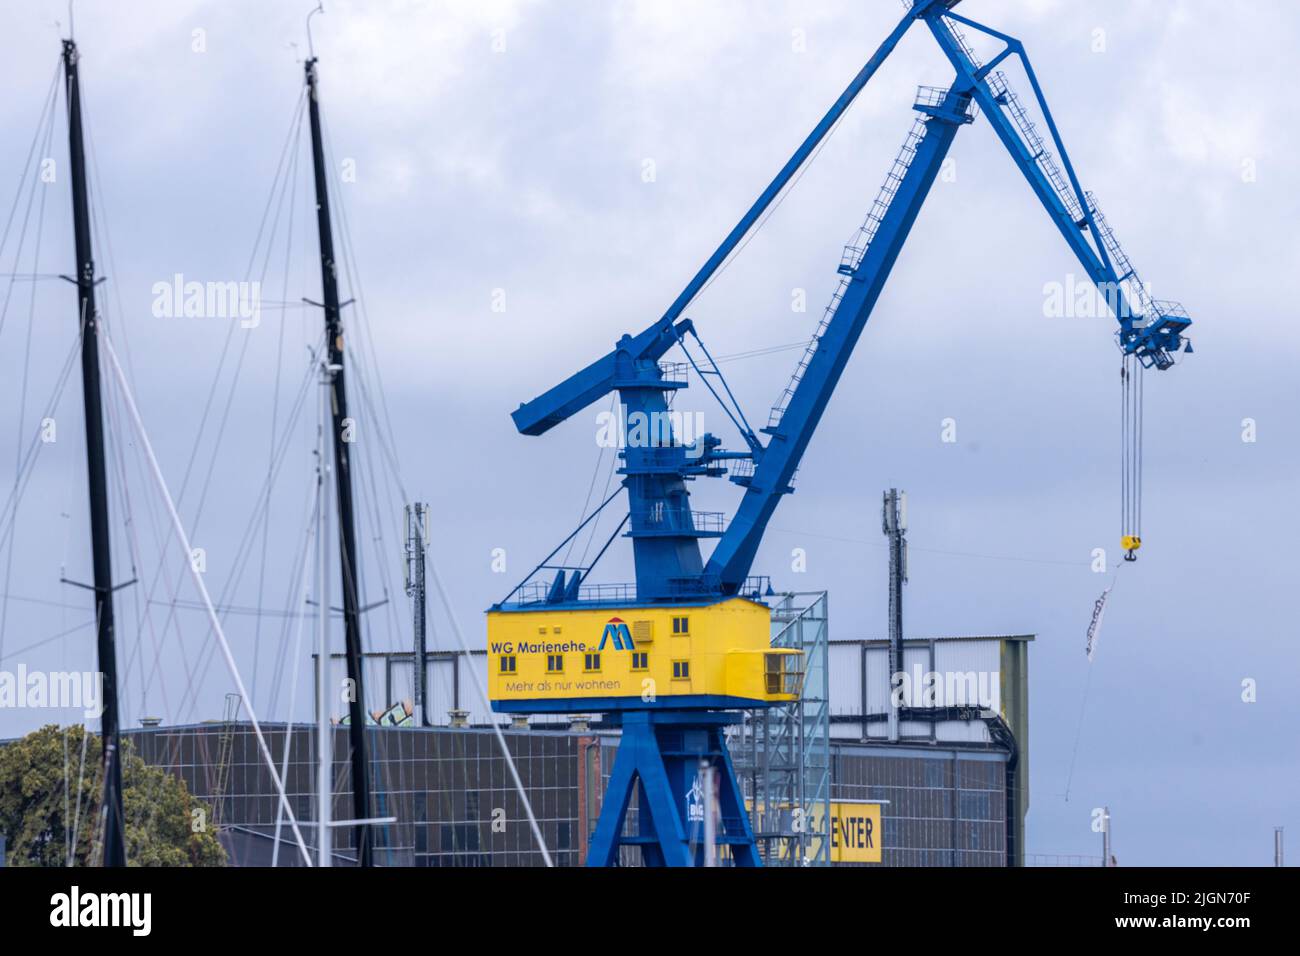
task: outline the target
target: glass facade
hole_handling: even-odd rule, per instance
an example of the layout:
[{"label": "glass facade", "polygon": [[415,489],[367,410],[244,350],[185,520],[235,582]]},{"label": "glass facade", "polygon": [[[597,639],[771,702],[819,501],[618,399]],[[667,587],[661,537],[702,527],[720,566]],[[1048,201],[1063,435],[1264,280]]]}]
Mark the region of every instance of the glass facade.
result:
[{"label": "glass facade", "polygon": [[1005,866],[1006,839],[1005,761],[1001,755],[966,755],[959,751],[949,751],[938,757],[883,754],[884,747],[865,748],[846,745],[832,745],[832,801],[874,800],[889,801],[882,806],[882,864],[900,866]]},{"label": "glass facade", "polygon": [[[397,817],[394,823],[374,826],[376,865],[419,866],[538,866],[543,862],[493,731],[479,728],[372,728],[368,729],[375,817]],[[967,752],[946,747],[930,754],[912,746],[891,754],[887,745],[840,743],[831,747],[832,801],[882,800],[883,866],[1003,866],[1005,859],[1005,755],[996,751]],[[233,865],[270,865],[279,800],[248,723],[142,728],[124,733],[145,761],[179,775],[194,794],[211,802]],[[503,732],[552,857],[558,865],[579,865],[617,752],[617,734],[533,729]],[[277,724],[263,727],[278,769],[288,745],[286,791],[310,853],[316,855],[315,727]],[[333,820],[352,818],[347,728],[335,728]],[[331,830],[336,863],[345,865],[355,858],[352,827],[336,827]],[[286,818],[282,823],[279,865],[299,865],[299,852]],[[638,850],[624,849],[625,864],[637,865]]]},{"label": "glass facade", "polygon": [[[375,817],[397,817],[394,823],[374,826],[376,865],[423,866],[531,866],[543,863],[519,796],[492,730],[440,728],[368,728]],[[227,842],[234,864],[267,865],[270,861],[279,802],[250,726],[238,723],[231,731],[216,725],[138,730],[125,733],[145,761],[179,775],[195,795],[210,801],[220,792],[214,812],[218,826],[232,828],[241,839]],[[550,853],[557,865],[577,865],[579,737],[566,732],[527,731],[504,734]],[[316,728],[279,725],[262,726],[278,770],[288,741],[289,755],[284,784],[310,853],[316,854]],[[334,793],[331,810],[333,820],[353,819],[347,728],[334,729]],[[350,827],[332,828],[332,847],[339,865],[355,860],[354,830]],[[286,817],[282,822],[279,863],[296,866],[301,856]],[[224,764],[225,785],[219,784]]]}]

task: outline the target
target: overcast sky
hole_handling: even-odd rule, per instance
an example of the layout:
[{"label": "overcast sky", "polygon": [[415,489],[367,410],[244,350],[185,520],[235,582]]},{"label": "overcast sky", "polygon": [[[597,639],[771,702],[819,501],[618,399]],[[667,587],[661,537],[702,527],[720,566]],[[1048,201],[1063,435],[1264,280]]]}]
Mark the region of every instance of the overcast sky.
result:
[{"label": "overcast sky", "polygon": [[[884,636],[887,555],[877,519],[882,488],[910,493],[907,635],[1032,633],[1029,853],[1100,853],[1091,808],[1110,805],[1121,864],[1269,864],[1275,824],[1300,835],[1300,695],[1292,591],[1298,574],[1296,331],[1288,286],[1297,270],[1300,187],[1283,68],[1294,57],[1300,13],[1291,2],[967,0],[961,11],[1024,40],[1078,171],[1156,296],[1185,303],[1197,352],[1172,371],[1147,376],[1143,557],[1119,571],[1119,360],[1110,317],[1045,316],[1045,288],[1077,278],[1078,266],[983,118],[956,137],[954,175],[934,187],[754,567],[785,589],[829,590],[833,638]],[[405,649],[409,608],[402,592],[399,485],[377,436],[391,427],[403,490],[432,505],[432,552],[468,641],[482,644],[483,613],[576,525],[590,486],[605,487],[609,463],[593,442],[600,403],[539,439],[516,434],[508,412],[656,320],[891,28],[902,6],[889,2],[333,2],[313,24],[328,138],[357,276],[345,277],[349,344],[366,370],[357,380],[365,601],[392,600],[366,615],[368,649]],[[207,584],[225,605],[272,608],[276,617],[229,613],[225,623],[260,716],[284,720],[296,669],[298,719],[311,712],[305,647],[291,668],[299,571],[312,497],[316,390],[305,378],[321,315],[299,301],[320,296],[304,127],[287,164],[290,189],[258,231],[301,93],[307,2],[78,2],[75,13],[98,202],[100,296],[166,476],[207,562]],[[857,228],[909,126],[915,86],[948,84],[952,72],[926,30],[907,36],[779,210],[689,312],[715,356],[804,342],[834,288],[841,247]],[[166,604],[197,601],[125,420],[113,420],[115,577],[140,582],[118,593],[124,722],[214,718],[231,688],[200,611]],[[89,669],[95,644],[87,595],[58,579],[90,580],[80,388],[75,372],[57,407],[58,440],[40,448],[12,535],[0,538],[5,601],[0,668]],[[72,255],[62,94],[49,148],[55,182],[34,191],[19,183],[68,26],[63,2],[4,2],[0,201],[18,201],[0,272],[70,272]],[[14,282],[0,277],[0,476],[12,475],[75,344],[75,294],[63,281]],[[157,316],[155,284],[177,276],[200,282],[261,280],[261,321]],[[726,362],[723,368],[750,420],[765,421],[799,354],[789,350]],[[286,436],[265,536],[256,516],[274,433]],[[703,388],[679,398],[734,448],[739,441]],[[1083,651],[1094,600],[1116,581],[1092,666]],[[0,737],[76,713],[0,711]],[[732,511],[735,486],[697,482],[696,508]],[[627,548],[613,548],[601,580],[629,580]],[[434,645],[456,647],[442,609],[433,611]],[[1092,571],[1093,548],[1107,549],[1107,573]],[[791,571],[795,548],[807,552],[807,571]]]}]

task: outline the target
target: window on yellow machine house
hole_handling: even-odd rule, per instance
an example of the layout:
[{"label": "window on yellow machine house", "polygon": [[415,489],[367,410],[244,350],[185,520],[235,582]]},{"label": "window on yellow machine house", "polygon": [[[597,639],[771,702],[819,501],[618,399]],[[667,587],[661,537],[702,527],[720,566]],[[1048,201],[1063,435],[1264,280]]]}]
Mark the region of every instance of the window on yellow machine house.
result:
[{"label": "window on yellow machine house", "polygon": [[690,679],[690,662],[685,660],[673,661],[673,679],[678,680],[686,680]]},{"label": "window on yellow machine house", "polygon": [[648,669],[648,653],[644,652],[633,652],[631,658],[631,669],[634,671],[643,671]]},{"label": "window on yellow machine house", "polygon": [[554,674],[563,672],[563,655],[559,654],[552,654],[547,656],[547,672]]},{"label": "window on yellow machine house", "polygon": [[685,635],[689,635],[689,618],[684,616],[673,618],[673,634],[678,636]]},{"label": "window on yellow machine house", "polygon": [[601,668],[601,655],[598,653],[586,653],[584,656],[584,670],[588,672],[598,672]]},{"label": "window on yellow machine house", "polygon": [[512,674],[516,672],[516,657],[513,655],[502,655],[500,658],[500,673],[505,674]]}]

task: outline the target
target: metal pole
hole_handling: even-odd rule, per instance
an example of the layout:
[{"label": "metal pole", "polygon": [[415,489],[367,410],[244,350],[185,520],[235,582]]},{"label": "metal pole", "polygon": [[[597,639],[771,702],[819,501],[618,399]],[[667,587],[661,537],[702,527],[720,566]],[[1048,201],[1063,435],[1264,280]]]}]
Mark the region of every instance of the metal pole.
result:
[{"label": "metal pole", "polygon": [[426,621],[425,557],[427,548],[427,505],[417,502],[406,507],[406,521],[407,593],[412,599],[414,646],[414,718],[417,726],[430,726],[427,696],[426,664],[427,652]]},{"label": "metal pole", "polygon": [[1108,867],[1112,866],[1111,839],[1111,819],[1110,812],[1108,807],[1103,807],[1103,828],[1102,832],[1103,840],[1103,866]]},{"label": "metal pole", "polygon": [[1274,827],[1275,845],[1275,867],[1284,867],[1284,843],[1283,841],[1284,827]]},{"label": "metal pole", "polygon": [[322,367],[320,389],[317,457],[318,506],[316,536],[317,540],[317,569],[318,641],[316,658],[318,761],[317,795],[318,801],[317,822],[319,866],[328,867],[332,864],[332,754],[333,734],[328,705],[330,679],[328,540],[329,488],[324,474],[328,468],[324,438],[329,373]]},{"label": "metal pole", "polygon": [[[349,711],[354,817],[358,822],[371,817],[369,770],[366,751],[366,718],[355,533],[350,457],[351,437],[355,424],[348,414],[344,372],[344,348],[325,164],[318,100],[316,60],[313,56],[305,64],[312,146],[326,332],[327,369],[331,384],[332,440],[338,512],[346,660],[351,691]],[[370,831],[368,825],[359,822],[354,829],[360,867],[372,866]]]},{"label": "metal pole", "polygon": [[891,742],[898,742],[900,734],[899,708],[894,701],[894,682],[904,670],[903,635],[903,585],[907,579],[906,554],[906,493],[892,488],[883,495],[882,518],[882,532],[889,538],[890,558],[888,609],[889,662],[888,675],[888,737]]},{"label": "metal pole", "polygon": [[716,822],[717,803],[714,789],[715,785],[715,768],[706,761],[701,761],[699,772],[703,789],[703,802],[704,818],[703,823],[704,867],[717,867]]},{"label": "metal pole", "polygon": [[93,561],[93,589],[96,605],[98,665],[103,681],[103,710],[101,723],[104,769],[104,867],[126,866],[121,773],[118,697],[106,462],[99,360],[99,318],[94,295],[95,277],[84,151],[78,68],[79,53],[73,39],[63,40],[63,56],[66,84],[76,263],[75,281],[78,291],[81,352]]}]

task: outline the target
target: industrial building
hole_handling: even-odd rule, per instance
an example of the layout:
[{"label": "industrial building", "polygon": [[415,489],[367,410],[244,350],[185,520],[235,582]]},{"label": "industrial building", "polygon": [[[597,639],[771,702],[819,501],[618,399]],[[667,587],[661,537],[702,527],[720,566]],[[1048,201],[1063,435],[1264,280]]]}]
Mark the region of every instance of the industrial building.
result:
[{"label": "industrial building", "polygon": [[[947,694],[947,685],[983,690],[987,698],[955,704],[907,696],[897,742],[886,739],[887,688],[884,668],[887,640],[826,640],[825,594],[803,601],[801,646],[811,662],[803,700],[787,708],[755,709],[727,738],[764,862],[770,865],[1000,866],[1022,864],[1028,795],[1027,636],[934,638],[905,641],[905,666],[938,675],[936,695]],[[367,730],[377,817],[396,820],[374,828],[374,862],[381,866],[532,866],[544,863],[489,721],[499,724],[556,865],[584,865],[621,737],[602,715],[506,717],[473,705],[469,667],[487,670],[485,653],[430,652],[427,668],[437,727],[371,725]],[[140,727],[125,734],[146,762],[180,775],[195,794],[211,801],[221,837],[233,865],[301,865],[300,853],[284,818],[276,847],[277,797],[249,724],[231,720],[181,726]],[[316,818],[316,728],[310,724],[263,724],[278,764],[288,743],[285,785],[294,813],[303,823]],[[370,686],[400,695],[410,685],[411,655],[368,655]],[[335,730],[334,820],[347,818],[350,806],[347,727]],[[355,863],[352,828],[333,828],[335,863]],[[866,824],[857,832],[859,846],[845,845],[846,819],[860,810]],[[807,806],[810,824],[801,835],[792,822],[791,806]],[[841,825],[824,846],[824,813]],[[314,858],[316,830],[304,825],[301,832]],[[636,850],[624,848],[619,859],[627,866],[640,863]],[[627,825],[635,828],[635,798]]]}]

